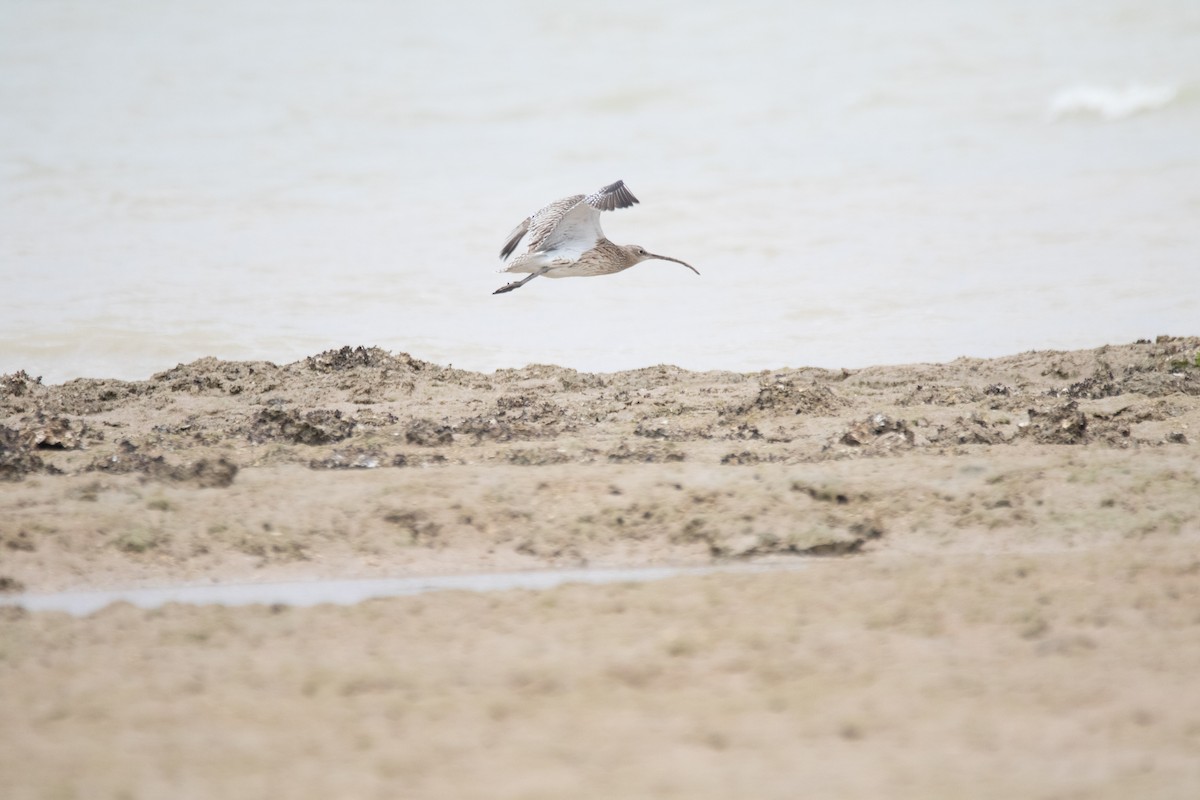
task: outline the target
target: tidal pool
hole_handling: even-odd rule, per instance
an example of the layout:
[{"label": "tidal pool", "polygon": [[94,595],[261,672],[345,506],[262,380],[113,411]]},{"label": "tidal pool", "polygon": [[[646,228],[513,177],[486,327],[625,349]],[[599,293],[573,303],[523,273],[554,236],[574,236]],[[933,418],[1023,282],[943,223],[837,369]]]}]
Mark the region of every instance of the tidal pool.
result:
[{"label": "tidal pool", "polygon": [[324,603],[350,605],[371,599],[412,595],[435,591],[492,591],[510,589],[547,589],[569,583],[599,584],[654,581],[676,576],[773,571],[797,568],[797,563],[786,564],[732,565],[705,567],[661,567],[618,569],[573,569],[372,579],[342,579],[240,584],[188,585],[123,589],[66,591],[50,593],[24,593],[0,598],[0,606],[18,606],[31,611],[61,611],[78,616],[90,614],[116,602],[127,602],[142,608],[153,609],[168,603],[240,605],[257,604],[299,606],[311,606]]}]

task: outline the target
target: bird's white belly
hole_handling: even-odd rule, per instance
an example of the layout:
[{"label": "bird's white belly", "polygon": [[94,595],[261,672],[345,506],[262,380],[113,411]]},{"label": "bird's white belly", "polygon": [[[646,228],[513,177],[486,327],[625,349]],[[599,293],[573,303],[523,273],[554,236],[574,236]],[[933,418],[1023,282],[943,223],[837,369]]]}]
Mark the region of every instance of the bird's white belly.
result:
[{"label": "bird's white belly", "polygon": [[561,269],[569,267],[579,260],[583,250],[576,248],[556,248],[556,249],[526,254],[516,259],[502,271],[513,273],[533,273],[549,268],[544,274],[548,277],[565,277],[561,274],[554,274]]}]

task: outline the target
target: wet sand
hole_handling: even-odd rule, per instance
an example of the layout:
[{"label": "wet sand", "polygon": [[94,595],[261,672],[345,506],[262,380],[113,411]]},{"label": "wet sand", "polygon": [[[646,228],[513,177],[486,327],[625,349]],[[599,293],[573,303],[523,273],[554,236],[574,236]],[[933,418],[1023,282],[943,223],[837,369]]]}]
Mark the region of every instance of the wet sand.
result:
[{"label": "wet sand", "polygon": [[14,797],[128,796],[587,797],[983,796],[1194,797],[1200,786],[1200,401],[1200,338],[1160,337],[1157,341],[1074,352],[1031,352],[1000,359],[848,370],[786,369],[753,374],[689,372],[667,366],[603,375],[544,365],[480,375],[373,349],[343,348],[285,366],[204,359],[137,382],[83,379],[52,387],[23,372],[0,378],[0,586],[8,592],[340,578],[396,577],[555,568],[681,566],[802,560],[803,571],[675,577],[656,583],[399,597],[348,607],[111,607],[86,617],[0,608],[0,770]]}]

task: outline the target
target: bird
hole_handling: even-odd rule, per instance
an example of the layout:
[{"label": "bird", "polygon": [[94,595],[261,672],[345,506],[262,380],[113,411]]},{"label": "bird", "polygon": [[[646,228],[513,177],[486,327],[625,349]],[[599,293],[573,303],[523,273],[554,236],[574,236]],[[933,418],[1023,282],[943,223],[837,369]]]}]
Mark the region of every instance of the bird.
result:
[{"label": "bird", "polygon": [[525,219],[512,231],[500,253],[501,259],[506,259],[514,252],[522,239],[527,237],[527,251],[512,260],[502,272],[529,273],[527,277],[499,288],[493,294],[511,292],[541,275],[552,278],[593,276],[617,273],[646,260],[663,260],[678,263],[700,274],[693,266],[679,259],[651,253],[637,245],[618,245],[607,239],[600,226],[600,212],[627,208],[639,202],[622,181],[618,180],[589,195],[575,195],[553,202]]}]

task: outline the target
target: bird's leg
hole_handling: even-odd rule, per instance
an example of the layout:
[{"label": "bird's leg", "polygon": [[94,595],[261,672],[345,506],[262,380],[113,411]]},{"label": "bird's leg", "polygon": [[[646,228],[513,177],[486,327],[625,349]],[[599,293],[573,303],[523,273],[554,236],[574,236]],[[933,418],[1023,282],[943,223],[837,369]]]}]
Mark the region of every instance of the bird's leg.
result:
[{"label": "bird's leg", "polygon": [[534,278],[545,273],[548,269],[543,269],[530,274],[522,280],[510,283],[496,290],[493,294],[497,294],[509,292],[522,286]]}]

